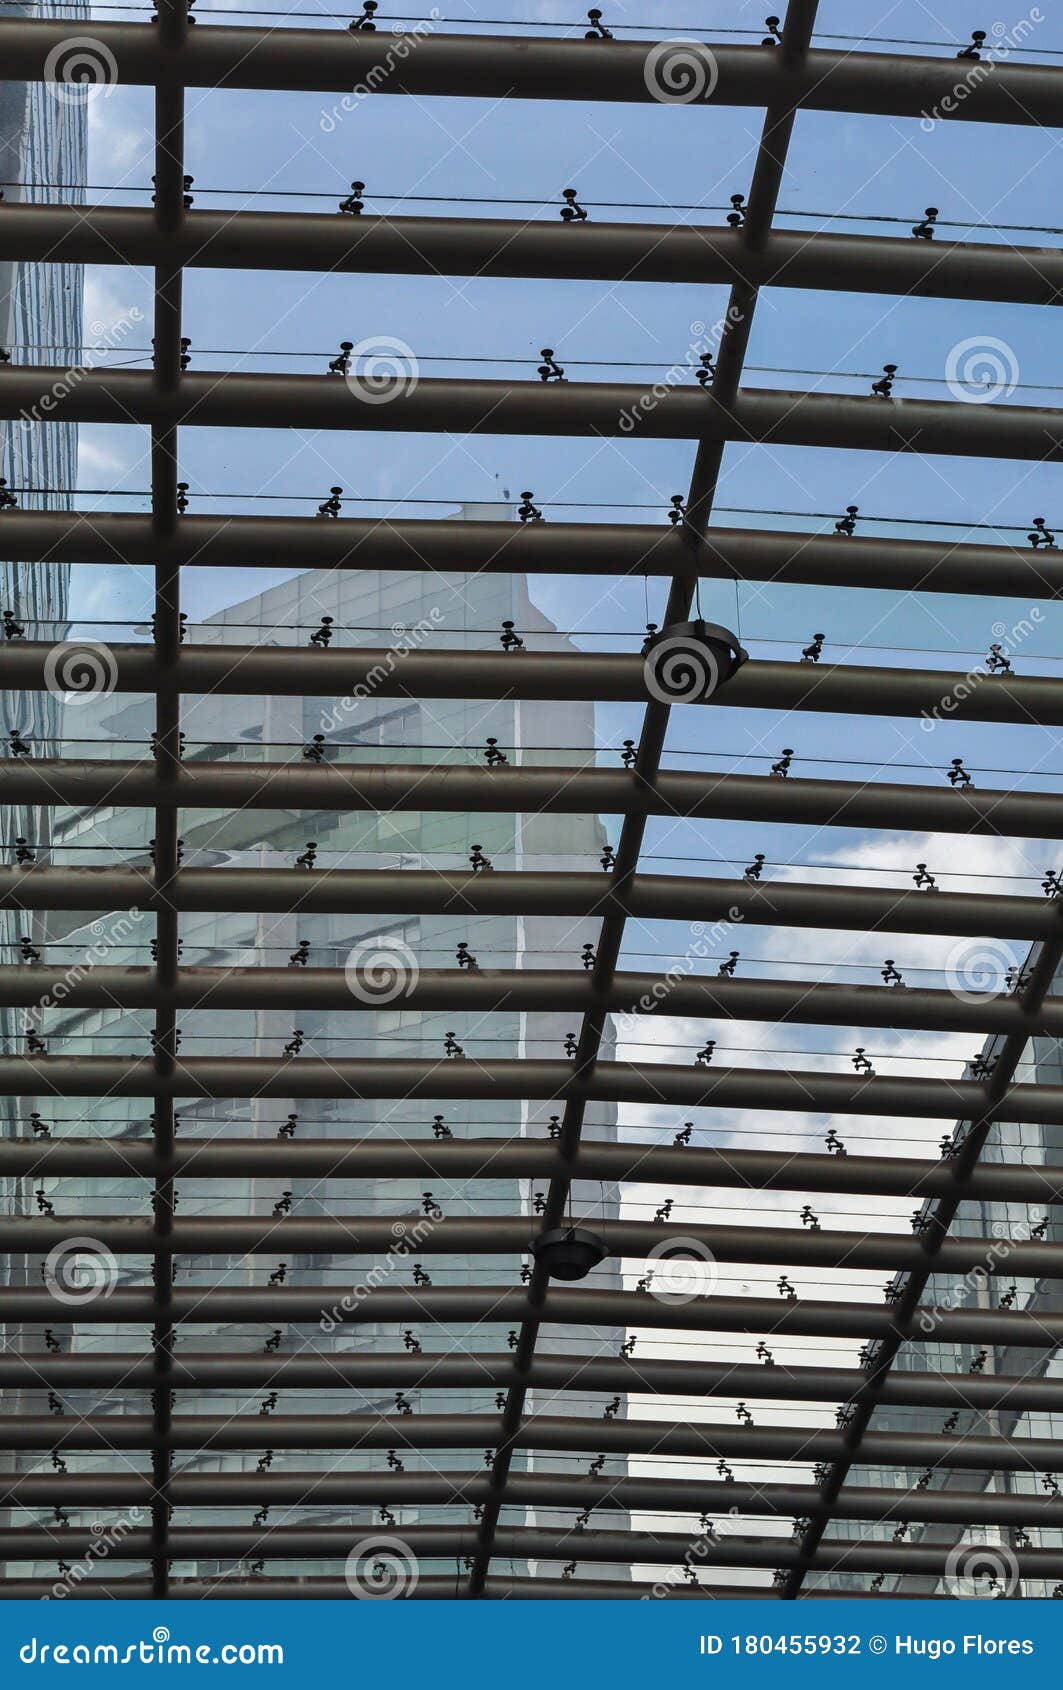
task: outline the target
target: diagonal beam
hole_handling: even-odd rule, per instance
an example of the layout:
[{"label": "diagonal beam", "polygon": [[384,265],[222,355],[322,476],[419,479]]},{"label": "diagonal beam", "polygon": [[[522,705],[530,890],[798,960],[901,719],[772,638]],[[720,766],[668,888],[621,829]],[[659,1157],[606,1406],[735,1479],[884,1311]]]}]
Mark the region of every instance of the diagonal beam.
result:
[{"label": "diagonal beam", "polygon": [[[823,1481],[820,1499],[801,1538],[802,1563],[790,1572],[779,1594],[786,1600],[799,1595],[808,1562],[820,1544],[832,1518],[833,1507],[855,1462],[869,1442],[877,1386],[887,1379],[905,1341],[912,1337],[911,1316],[925,1295],[963,1200],[958,1188],[931,1203],[927,1225],[920,1235],[924,1248],[923,1261],[900,1282],[895,1317],[883,1339],[875,1347],[868,1365],[870,1392],[854,1404],[846,1428],[846,1449],[842,1458],[832,1464]],[[997,1121],[1002,1120],[1001,1106],[1012,1085],[1028,1041],[1020,1034],[1011,1034],[1003,1041],[988,1082],[988,1094],[982,1108],[963,1117],[970,1122],[954,1164],[957,1182],[969,1176],[976,1167]],[[1063,960],[1063,919],[1060,931],[1039,947],[1020,998],[1034,1012],[1044,1002]]]},{"label": "diagonal beam", "polygon": [[[479,1597],[485,1588],[512,1465],[513,1443],[527,1400],[526,1377],[533,1363],[544,1310],[549,1301],[548,1274],[537,1260],[529,1286],[530,1318],[523,1319],[516,1347],[517,1383],[509,1389],[503,1414],[503,1433],[492,1473],[494,1494],[482,1514],[479,1545],[469,1577],[469,1595]],[[785,98],[768,104],[752,182],[744,242],[756,249],[770,227],[795,114],[793,105]],[[708,393],[714,406],[724,415],[737,397],[757,293],[748,283],[735,283],[731,289],[725,336]],[[684,523],[695,537],[703,533],[707,525],[723,453],[722,436],[700,443],[691,477]],[[671,705],[656,699],[646,705],[633,777],[640,784],[658,779],[671,712]],[[808,50],[819,0],[788,0],[779,62],[786,71],[793,71]],[[612,983],[627,927],[624,913],[607,912],[603,918],[591,976],[598,991]],[[615,856],[615,880],[625,891],[637,873],[647,825],[646,815],[626,813]],[[574,1064],[577,1078],[595,1074],[602,1052],[607,1020],[604,1010],[595,1007],[583,1015]],[[585,1116],[585,1098],[577,1096],[567,1100],[559,1140],[562,1155],[571,1164],[578,1149]],[[561,1225],[571,1194],[571,1175],[551,1179],[542,1219],[543,1234]],[[681,622],[689,615],[697,580],[672,578],[663,626]]]}]

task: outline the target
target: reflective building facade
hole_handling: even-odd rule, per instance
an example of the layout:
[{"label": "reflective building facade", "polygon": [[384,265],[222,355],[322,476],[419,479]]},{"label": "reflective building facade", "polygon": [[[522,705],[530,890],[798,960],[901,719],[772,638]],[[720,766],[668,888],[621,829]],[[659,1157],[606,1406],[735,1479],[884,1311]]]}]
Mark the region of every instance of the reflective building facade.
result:
[{"label": "reflective building facade", "polygon": [[[306,1325],[201,1326],[181,1344],[202,1354],[385,1354],[420,1346],[430,1366],[425,1389],[361,1391],[338,1378],[330,1390],[176,1396],[175,1415],[263,1413],[261,1449],[176,1456],[180,1473],[295,1471],[309,1460],[321,1470],[381,1470],[380,1448],[313,1454],[269,1448],[269,1414],[496,1414],[496,1388],[435,1388],[430,1361],[505,1348],[506,1326],[395,1328],[357,1317],[365,1287],[520,1285],[531,1257],[432,1254],[432,1209],[456,1216],[528,1214],[530,1241],[540,1198],[533,1182],[501,1178],[442,1186],[435,1180],[194,1179],[178,1184],[179,1216],[276,1216],[274,1255],[177,1258],[177,1285],[328,1285],[319,1320]],[[481,969],[554,967],[597,936],[594,919],[465,915],[459,907],[449,915],[181,914],[183,967],[360,967],[380,990],[351,996],[350,1008],[293,1015],[281,1009],[182,1012],[180,1056],[277,1055],[298,1033],[309,1057],[557,1058],[579,1019],[570,1014],[427,1012],[405,1008],[405,982],[419,968],[450,968],[463,944]],[[594,743],[594,706],[375,697],[371,685],[346,698],[204,697],[188,701],[185,760],[297,760],[320,732],[330,759],[434,764],[491,735],[512,761],[558,763],[566,755],[550,748]],[[600,824],[585,816],[255,811],[187,813],[181,826],[184,868],[288,869],[312,848],[315,879],[337,869],[462,869],[477,849],[496,868],[594,868],[606,839]],[[307,644],[326,618],[333,642],[406,650],[470,643],[495,649],[504,619],[535,638],[536,649],[573,650],[532,603],[524,578],[387,574],[311,571],[233,605],[193,630],[203,644]],[[395,1138],[548,1136],[562,1106],[503,1100],[432,1104],[343,1097],[330,1099],[191,1100],[178,1106],[178,1138]],[[46,955],[74,967],[149,963],[153,920],[136,907],[96,919],[50,915]],[[119,805],[66,815],[55,840],[57,861],[147,866],[144,812]],[[393,1217],[394,1248],[378,1258],[294,1254],[284,1244],[284,1215]],[[57,1008],[42,1030],[64,1049],[96,1052],[150,1048],[151,1013]],[[103,734],[119,757],[152,733],[151,703],[116,696],[66,705],[65,737]],[[141,1137],[149,1127],[142,1102],[113,1098],[40,1101],[49,1132]],[[142,1179],[65,1179],[44,1181],[42,1195],[60,1213],[142,1215],[147,1198]],[[387,1505],[273,1511],[263,1524],[378,1528],[445,1523],[443,1509]],[[145,1354],[143,1335],[101,1324],[64,1325],[57,1318],[52,1338],[64,1351]],[[398,1450],[390,1463],[395,1472],[484,1471],[492,1451]],[[143,1391],[64,1397],[64,1414],[137,1415],[146,1410]],[[614,1186],[576,1182],[573,1213],[614,1218],[620,1206]],[[566,1393],[539,1404],[533,1391],[530,1406],[549,1414],[601,1415],[609,1397]],[[585,1136],[616,1140],[616,1106],[589,1104]],[[150,1262],[126,1257],[106,1266],[122,1287],[150,1283]],[[260,1569],[218,1560],[181,1565],[177,1575],[207,1579]],[[571,1525],[572,1517],[507,1507],[502,1525]],[[539,1349],[572,1355],[580,1340],[547,1327]],[[72,1473],[107,1469],[114,1454],[64,1456]],[[625,1333],[597,1327],[589,1335],[602,1354],[616,1355]],[[619,1262],[595,1270],[595,1285],[621,1288]],[[246,1514],[227,1509],[210,1515],[215,1524],[251,1525]],[[462,508],[466,518],[512,516],[497,506]],[[47,1411],[44,1391],[23,1398],[22,1412]],[[517,1452],[514,1472],[535,1471],[535,1452]],[[203,1521],[202,1509],[174,1515],[175,1527]],[[142,1472],[148,1457],[130,1449],[122,1460]],[[626,1458],[609,1456],[604,1474],[626,1472]],[[280,1563],[277,1575],[307,1573],[306,1563]],[[26,1457],[25,1472],[48,1464],[48,1454]],[[446,1038],[455,1038],[465,1056],[445,1057]],[[39,1564],[17,1576],[49,1577]]]}]

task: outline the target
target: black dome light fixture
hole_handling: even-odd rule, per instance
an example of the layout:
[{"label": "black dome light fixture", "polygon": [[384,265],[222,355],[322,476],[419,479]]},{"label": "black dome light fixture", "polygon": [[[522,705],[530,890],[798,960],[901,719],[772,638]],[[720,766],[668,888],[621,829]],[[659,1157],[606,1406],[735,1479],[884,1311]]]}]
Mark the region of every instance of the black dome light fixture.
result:
[{"label": "black dome light fixture", "polygon": [[582,1279],[608,1255],[607,1245],[600,1236],[586,1228],[570,1225],[547,1230],[532,1241],[531,1249],[536,1262],[543,1266],[551,1278],[569,1281]]},{"label": "black dome light fixture", "polygon": [[697,619],[668,625],[660,630],[652,629],[642,649],[645,684],[650,695],[661,704],[705,703],[731,679],[749,657],[736,635],[721,625]]}]

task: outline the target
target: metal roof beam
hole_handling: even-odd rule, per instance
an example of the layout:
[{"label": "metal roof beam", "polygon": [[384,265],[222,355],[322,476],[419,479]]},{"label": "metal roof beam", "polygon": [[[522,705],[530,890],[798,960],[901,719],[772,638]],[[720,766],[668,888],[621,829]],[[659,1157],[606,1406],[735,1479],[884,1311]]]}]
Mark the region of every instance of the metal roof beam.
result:
[{"label": "metal roof beam", "polygon": [[[117,1255],[146,1255],[157,1247],[160,1254],[273,1255],[388,1256],[395,1246],[394,1221],[387,1217],[242,1217],[233,1215],[177,1220],[155,1247],[151,1220],[90,1214],[77,1217],[76,1227]],[[594,1229],[613,1258],[644,1259],[679,1235],[683,1243],[703,1245],[708,1258],[724,1263],[754,1263],[801,1268],[894,1270],[917,1266],[925,1253],[918,1237],[899,1233],[854,1232],[843,1229],[768,1228],[683,1222],[681,1227],[659,1222],[595,1220]],[[989,1276],[996,1268],[1010,1276],[1063,1280],[1063,1244],[1017,1241],[967,1236],[945,1241],[938,1256],[941,1269],[962,1275],[978,1270]],[[475,1218],[451,1217],[425,1224],[423,1238],[414,1237],[409,1252],[420,1256],[526,1254],[536,1229],[527,1215]],[[64,1226],[53,1217],[0,1216],[0,1254],[46,1253],[64,1236]]]},{"label": "metal roof beam", "polygon": [[[517,659],[500,652],[362,647],[324,651],[229,645],[211,647],[186,645],[178,652],[173,681],[182,694],[307,697],[355,694],[367,686],[379,697],[548,700],[647,701],[659,684],[651,660],[637,654],[522,652]],[[717,690],[676,701],[741,708],[880,715],[1063,726],[1063,679],[1048,675],[993,675],[977,662],[969,672],[755,660],[746,663]],[[3,679],[8,691],[45,689],[54,644],[18,641],[4,650]],[[108,672],[117,692],[140,693],[154,689],[158,662],[150,645],[110,644]],[[703,649],[691,641],[692,659]]]},{"label": "metal roof beam", "polygon": [[1060,799],[1056,792],[1007,791],[986,787],[929,786],[768,777],[665,770],[648,780],[624,768],[513,766],[490,768],[472,763],[425,765],[341,763],[314,765],[308,762],[247,764],[185,760],[166,783],[148,759],[139,761],[12,759],[0,763],[0,804],[154,807],[161,799],[184,809],[258,809],[377,812],[398,809],[444,812],[666,815],[673,819],[732,819],[862,828],[873,827],[1034,838],[1052,837],[1058,828]]},{"label": "metal roof beam", "polygon": [[[595,41],[455,33],[278,29],[218,26],[193,32],[178,52],[164,57],[152,26],[93,20],[95,37],[116,58],[123,83],[182,82],[186,85],[345,94],[353,110],[358,91],[400,95],[659,103],[662,89],[651,72],[661,46],[654,39]],[[1055,67],[1006,61],[958,66],[955,58],[814,48],[801,63],[784,62],[777,50],[706,42],[706,65],[715,65],[712,106],[758,106],[791,100],[803,109],[1046,127],[1063,126],[1063,79]],[[11,19],[0,24],[0,55],[11,78],[42,80],[48,57],[70,39],[68,22]]]},{"label": "metal roof beam", "polygon": [[1054,462],[1063,460],[1063,410],[1015,405],[978,405],[930,400],[745,388],[728,405],[698,385],[670,387],[658,398],[644,384],[436,379],[405,380],[396,376],[391,403],[364,403],[346,381],[328,376],[190,371],[164,391],[144,372],[118,369],[88,370],[77,383],[56,384],[55,368],[10,364],[0,379],[0,418],[13,419],[29,411],[57,422],[246,428],[313,428],[323,430],[550,436],[758,442],[768,444]]},{"label": "metal roof beam", "polygon": [[[839,985],[812,981],[725,978],[714,974],[692,974],[681,980],[664,975],[620,972],[605,986],[574,966],[569,969],[420,969],[400,993],[406,1008],[428,1012],[454,1008],[482,1013],[607,1011],[639,1017],[654,1015],[854,1028],[905,1028],[1063,1036],[1063,996],[1046,999],[1034,1012],[1015,995],[1005,995],[1004,985],[979,993],[908,986]],[[172,983],[160,984],[152,967],[91,967],[72,980],[70,968],[31,964],[0,966],[0,1007],[137,1008],[186,1010],[290,1008],[374,1013],[374,978],[362,968],[181,967]]]},{"label": "metal roof beam", "polygon": [[[220,1097],[426,1098],[438,1103],[450,1098],[539,1099],[553,1101],[577,1096],[587,1100],[775,1110],[805,1114],[836,1113],[883,1116],[930,1117],[947,1121],[977,1117],[988,1099],[984,1085],[973,1081],[796,1071],[598,1062],[591,1075],[578,1077],[572,1062],[525,1060],[286,1058],[182,1058],[179,1073],[159,1077],[145,1058],[43,1056],[0,1058],[0,1096],[68,1097],[165,1095],[173,1098]],[[997,1120],[1063,1124],[1063,1087],[1013,1083],[994,1107]]]},{"label": "metal roof beam", "polygon": [[699,578],[793,581],[818,585],[1053,599],[1063,595],[1063,551],[859,535],[844,540],[832,533],[712,527],[696,538],[671,527],[636,524],[545,522],[527,524],[345,517],[335,523],[300,517],[184,515],[177,535],[153,540],[150,520],[136,514],[108,512],[79,513],[15,509],[2,516],[12,553],[27,561],[142,566],[174,558],[188,568],[286,566],[390,570],[603,575],[643,574],[692,581]]},{"label": "metal roof beam", "polygon": [[[384,1138],[281,1140],[183,1137],[175,1143],[172,1161],[175,1176],[207,1180],[243,1175],[361,1180],[437,1178],[448,1182],[480,1178],[547,1179],[571,1172],[575,1178],[686,1187],[909,1196],[924,1199],[958,1191],[966,1201],[1004,1200],[1041,1206],[1063,1202],[1063,1167],[1049,1164],[991,1164],[959,1177],[955,1161],[692,1147],[583,1140],[571,1159],[563,1159],[555,1141],[544,1138]],[[150,1139],[69,1136],[0,1140],[0,1177],[88,1175],[93,1178],[152,1177],[159,1167]]]},{"label": "metal roof beam", "polygon": [[[662,1328],[703,1333],[724,1332],[870,1339],[897,1330],[912,1342],[934,1341],[1053,1349],[1063,1340],[1063,1314],[969,1308],[917,1310],[900,1322],[892,1305],[718,1296],[673,1300],[637,1293],[551,1288],[536,1318],[565,1326]],[[175,1318],[186,1324],[232,1322],[266,1326],[303,1321],[319,1326],[322,1317],[353,1326],[363,1322],[399,1323],[410,1328],[455,1324],[513,1326],[529,1315],[529,1301],[524,1288],[500,1285],[472,1289],[443,1287],[373,1289],[362,1299],[353,1299],[336,1286],[308,1284],[235,1288],[216,1286],[174,1289]],[[73,1324],[141,1324],[153,1318],[150,1291],[122,1288],[70,1310]],[[48,1289],[15,1287],[4,1295],[8,1319],[54,1325],[56,1300]],[[45,1439],[45,1448],[55,1441],[56,1429],[37,1420],[28,1432]],[[637,1390],[638,1362],[632,1366],[632,1388]],[[106,1424],[118,1436],[114,1420]]]},{"label": "metal roof beam", "polygon": [[323,214],[196,209],[175,235],[160,235],[149,210],[137,206],[0,205],[0,260],[145,266],[163,257],[193,268],[366,274],[589,279],[637,283],[728,284],[737,279],[753,285],[1053,305],[1063,296],[1063,250],[1047,246],[1018,247],[937,239],[931,244],[906,238],[776,230],[756,249],[731,229],[671,222],[588,222],[576,238],[561,221],[368,215],[352,218]]},{"label": "metal roof beam", "polygon": [[[923,892],[841,884],[637,874],[620,890],[611,876],[595,872],[494,871],[488,874],[445,870],[329,869],[328,873],[309,874],[299,869],[240,868],[181,868],[165,891],[168,901],[179,911],[322,913],[600,915],[612,908],[644,920],[716,922],[831,928],[850,931],[996,937],[1030,941],[1046,937],[1057,922],[1052,902],[1043,896],[1007,896],[936,891],[929,899]],[[0,867],[0,908],[34,911],[106,911],[122,907],[153,907],[159,898],[143,868],[57,867],[42,864]]]}]

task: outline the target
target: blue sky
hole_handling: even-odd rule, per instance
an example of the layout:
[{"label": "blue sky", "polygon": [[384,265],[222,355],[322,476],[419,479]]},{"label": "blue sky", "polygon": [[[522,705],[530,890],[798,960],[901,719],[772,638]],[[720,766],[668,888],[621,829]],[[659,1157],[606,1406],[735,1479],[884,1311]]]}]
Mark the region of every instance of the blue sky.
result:
[{"label": "blue sky", "polygon": [[[596,200],[704,207],[661,217],[718,223],[732,192],[747,191],[762,113],[753,109],[368,97],[335,125],[322,118],[337,102],[308,94],[268,96],[252,92],[190,92],[187,159],[199,204],[323,209],[330,201],[250,198],[237,189],[341,196],[353,176],[366,180],[369,211],[395,210],[392,194],[548,201],[540,213],[499,204],[465,207],[470,215],[555,215],[562,186],[575,185],[595,216],[658,214],[597,212]],[[187,277],[185,318],[196,367],[317,371],[342,339],[394,335],[414,348],[425,376],[463,373],[535,377],[524,361],[548,343],[575,376],[612,376],[592,361],[644,360],[647,381],[688,356],[693,324],[714,323],[726,305],[725,289],[569,282],[194,272]],[[654,521],[689,478],[694,447],[680,442],[445,437],[194,429],[182,433],[182,469],[196,509],[310,512],[334,482],[368,502],[348,510],[440,515],[455,502],[528,486],[553,517]],[[1057,221],[1058,137],[1036,128],[997,127],[808,113],[796,123],[779,224],[883,232],[881,225],[796,218],[786,212],[914,219],[932,202],[971,239],[1056,244],[1059,237],[1002,233],[996,225]],[[750,382],[794,389],[867,391],[866,373],[898,362],[902,393],[944,398],[947,356],[960,340],[1002,341],[1019,382],[1009,402],[1057,404],[1058,317],[1032,307],[766,289],[758,307],[749,354]],[[726,452],[718,521],[819,529],[851,502],[862,507],[861,531],[977,539],[984,525],[1021,530],[1035,513],[1063,523],[1053,466],[805,449],[732,446]],[[703,611],[734,626],[758,656],[792,656],[818,628],[828,632],[828,657],[965,669],[986,650],[995,622],[1018,623],[1028,603],[774,585],[704,584]],[[802,759],[851,757],[854,767],[929,762],[935,772],[957,753],[986,768],[1038,768],[1037,785],[1063,765],[1051,735],[1035,728],[942,728],[927,736],[914,724],[861,721],[845,731],[814,715],[782,723],[763,711],[739,716],[677,709],[669,746],[766,757],[793,743]],[[150,187],[150,98],[145,90],[119,88],[91,105],[91,182],[116,185],[110,201],[144,203]],[[568,578],[533,583],[541,606],[588,647],[629,649],[647,616],[644,583]],[[873,4],[822,5],[818,32],[943,42],[967,40],[974,16],[967,4]],[[82,430],[82,477],[87,505],[140,508],[147,483],[144,431],[96,427]],[[609,6],[606,21],[671,34],[741,28],[761,32],[762,6],[671,0],[664,6]],[[147,574],[77,570],[74,604],[87,619],[142,621],[151,604]],[[89,274],[88,319],[111,324],[132,306],[150,312],[150,275],[96,269]],[[184,604],[193,620],[279,576],[185,571]],[[1060,649],[1058,609],[1042,604],[1043,620],[1014,665],[1053,673]],[[491,3],[491,18],[541,18],[551,33],[574,33],[579,11],[566,4]],[[1017,57],[1063,52],[1063,21],[1034,22]],[[608,745],[637,730],[636,711],[602,710],[598,729]],[[457,28],[485,9],[467,0],[445,8]],[[123,363],[149,331],[134,326],[114,355]],[[649,591],[649,616],[660,617],[663,585]],[[746,846],[721,828],[721,853]],[[446,216],[460,209],[426,204],[408,209]],[[731,516],[725,509],[802,514]],[[1038,9],[1002,21],[1012,31]]]}]

